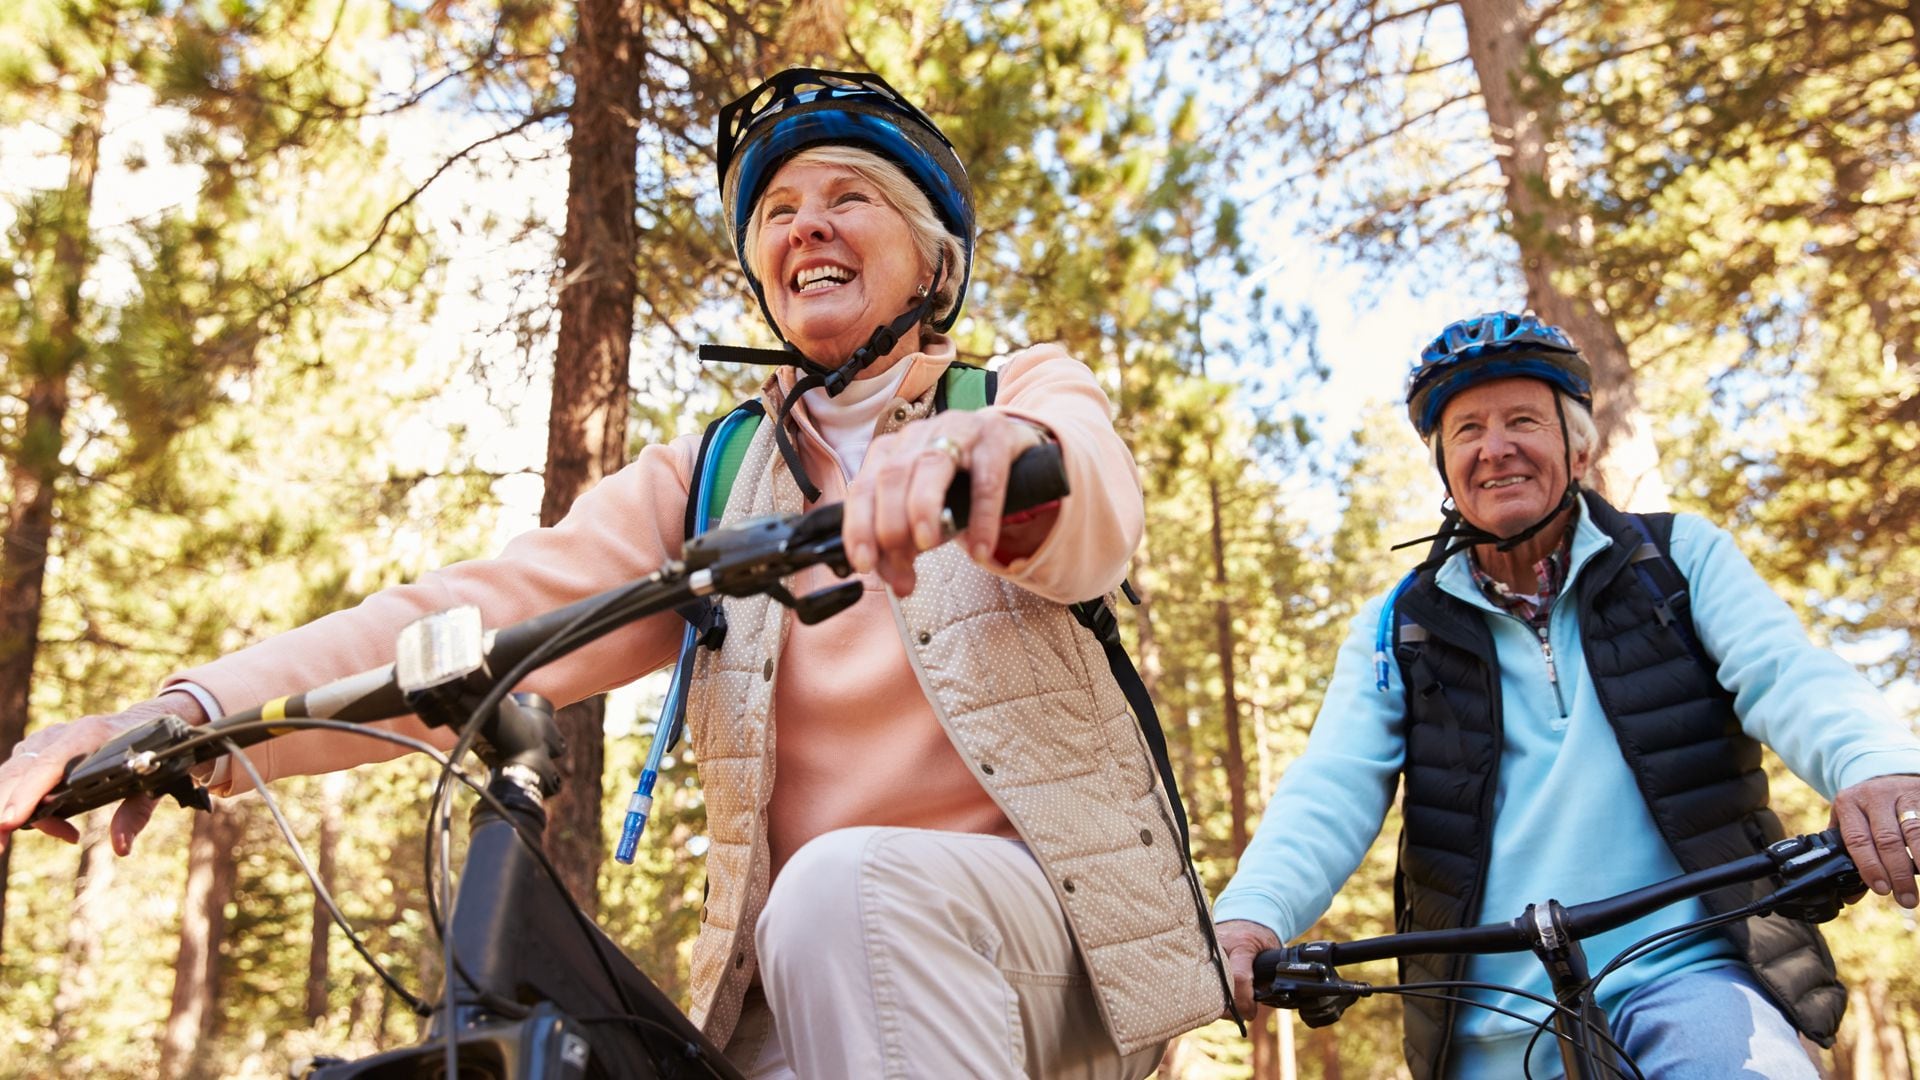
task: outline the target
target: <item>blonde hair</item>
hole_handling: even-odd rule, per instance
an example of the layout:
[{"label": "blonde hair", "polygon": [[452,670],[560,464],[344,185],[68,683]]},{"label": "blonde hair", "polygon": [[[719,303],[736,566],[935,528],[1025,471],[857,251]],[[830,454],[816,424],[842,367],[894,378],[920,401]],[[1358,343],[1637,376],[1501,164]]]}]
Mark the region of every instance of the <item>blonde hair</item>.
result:
[{"label": "blonde hair", "polygon": [[[802,150],[784,164],[817,164],[845,168],[873,186],[890,206],[904,218],[923,269],[941,267],[940,278],[933,283],[931,303],[923,323],[933,324],[955,308],[964,267],[964,247],[936,214],[927,195],[899,167],[875,153],[844,145],[822,145]],[[756,199],[755,211],[748,214],[743,248],[748,271],[765,288],[766,277],[759,263],[759,241],[763,226]],[[723,205],[733,206],[737,192],[739,169],[734,169],[723,188]]]}]

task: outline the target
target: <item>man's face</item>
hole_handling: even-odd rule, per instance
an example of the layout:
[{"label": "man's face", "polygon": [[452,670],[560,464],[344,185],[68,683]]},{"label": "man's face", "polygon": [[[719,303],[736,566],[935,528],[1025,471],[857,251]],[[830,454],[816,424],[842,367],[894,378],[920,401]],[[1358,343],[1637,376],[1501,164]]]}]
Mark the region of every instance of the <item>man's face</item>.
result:
[{"label": "man's face", "polygon": [[[1564,435],[1555,409],[1553,391],[1547,383],[1532,378],[1508,378],[1481,383],[1458,393],[1445,405],[1439,425],[1444,470],[1456,505],[1467,522],[1497,536],[1512,536],[1546,516],[1560,500],[1568,484]],[[1584,478],[1589,460],[1585,451],[1573,455],[1573,475]]]}]

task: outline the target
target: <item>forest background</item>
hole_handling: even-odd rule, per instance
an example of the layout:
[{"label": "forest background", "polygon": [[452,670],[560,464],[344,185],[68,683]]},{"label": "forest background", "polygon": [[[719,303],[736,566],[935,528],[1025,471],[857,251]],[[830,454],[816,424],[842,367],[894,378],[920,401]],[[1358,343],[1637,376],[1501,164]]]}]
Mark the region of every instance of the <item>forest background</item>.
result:
[{"label": "forest background", "polygon": [[[1170,735],[1207,885],[1224,885],[1277,775],[1302,748],[1351,614],[1418,557],[1386,550],[1432,524],[1440,491],[1394,400],[1407,364],[1444,321],[1483,310],[1529,307],[1573,332],[1597,370],[1606,490],[1639,509],[1693,509],[1730,528],[1784,598],[1913,714],[1920,568],[1920,213],[1920,4],[1895,0],[1597,0],[1582,4],[1517,0],[578,0],[18,0],[0,7],[0,426],[6,520],[0,543],[0,754],[33,727],[138,701],[169,671],[235,648],[548,520],[642,445],[691,431],[751,388],[747,376],[699,368],[698,341],[763,341],[717,219],[711,137],[718,104],[790,63],[875,70],[929,109],[956,142],[980,196],[981,262],[955,339],[970,360],[1059,339],[1103,379],[1145,476],[1150,523],[1123,623]],[[29,836],[0,861],[0,1076],[279,1076],[296,1057],[403,1045],[416,1026],[327,922],[260,802],[249,797],[202,816],[163,809],[130,860],[113,859],[94,819],[77,849]],[[552,835],[572,888],[669,994],[680,994],[703,884],[704,814],[691,762],[674,759],[636,866],[604,858],[663,689],[655,677],[567,715],[581,760]],[[419,870],[425,761],[276,785],[318,868],[379,957],[415,988],[437,982]],[[1915,921],[1886,902],[1865,902],[1829,932],[1855,996],[1829,1074],[1912,1080],[1920,1047]],[[1162,1077],[1400,1076],[1396,1009],[1379,1001],[1318,1032],[1264,1015],[1251,1043],[1219,1024],[1177,1042]],[[1314,934],[1337,939],[1389,930],[1393,821]],[[1797,829],[1824,825],[1824,806],[1775,764],[1776,797]]]}]

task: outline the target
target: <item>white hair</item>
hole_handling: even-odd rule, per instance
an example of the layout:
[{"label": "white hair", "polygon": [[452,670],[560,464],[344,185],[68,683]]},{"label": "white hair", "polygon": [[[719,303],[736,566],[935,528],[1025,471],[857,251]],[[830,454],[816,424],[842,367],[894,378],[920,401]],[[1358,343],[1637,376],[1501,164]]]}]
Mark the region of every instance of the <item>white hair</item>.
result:
[{"label": "white hair", "polygon": [[[819,164],[846,168],[877,189],[885,201],[904,218],[924,272],[941,266],[940,280],[933,283],[932,297],[925,323],[935,323],[956,307],[965,258],[963,246],[937,215],[926,193],[897,166],[878,154],[842,144],[811,147],[794,155],[785,164]],[[766,288],[766,277],[761,267],[758,242],[764,225],[757,204],[747,220],[744,249],[749,272]],[[739,170],[734,170],[723,191],[723,205],[733,206]]]}]

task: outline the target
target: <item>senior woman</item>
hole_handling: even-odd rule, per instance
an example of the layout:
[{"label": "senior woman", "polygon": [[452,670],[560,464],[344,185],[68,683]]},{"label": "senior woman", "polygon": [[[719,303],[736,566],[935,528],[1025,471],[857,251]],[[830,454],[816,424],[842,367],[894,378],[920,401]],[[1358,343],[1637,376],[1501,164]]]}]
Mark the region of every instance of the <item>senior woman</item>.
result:
[{"label": "senior woman", "polygon": [[[971,190],[952,147],[931,121],[873,75],[796,70],[769,80],[723,111],[719,160],[729,226],[753,290],[785,349],[761,393],[766,412],[731,488],[726,517],[798,512],[813,501],[845,500],[844,540],[866,591],[845,613],[808,627],[766,597],[725,601],[730,631],[694,665],[686,710],[708,806],[710,891],[692,961],[692,1017],[752,1076],[1145,1076],[1168,1039],[1221,1013],[1225,985],[1180,837],[1144,742],[1098,643],[1067,607],[1115,588],[1142,527],[1141,489],[1091,372],[1053,345],[1011,356],[987,408],[936,412],[937,389],[956,352],[946,336],[966,291],[974,237]],[[677,557],[700,438],[645,447],[635,462],[582,496],[563,522],[516,538],[494,559],[462,563],[170,679],[159,697],[111,717],[91,717],[35,732],[0,770],[0,840],[26,820],[65,762],[130,724],[167,712],[198,721],[390,661],[396,631],[422,614],[459,604],[479,605],[489,625],[516,621],[640,576]],[[622,683],[673,660],[683,626],[663,616],[628,628],[537,672],[525,686],[564,703]],[[996,512],[1011,459],[1042,440],[1059,444],[1073,493],[1038,517],[1001,529]],[[253,750],[266,777],[341,768],[380,756],[384,744],[311,731]],[[978,512],[960,544],[942,544],[937,508],[948,481],[963,466],[972,474]],[[110,831],[123,855],[153,808],[126,803]],[[244,783],[221,763],[210,783],[228,792]]]}]

